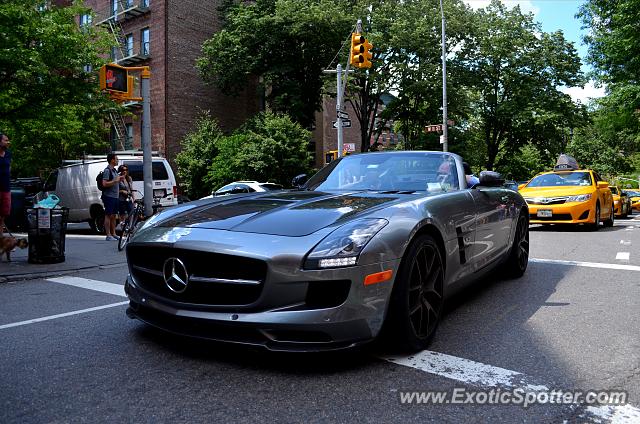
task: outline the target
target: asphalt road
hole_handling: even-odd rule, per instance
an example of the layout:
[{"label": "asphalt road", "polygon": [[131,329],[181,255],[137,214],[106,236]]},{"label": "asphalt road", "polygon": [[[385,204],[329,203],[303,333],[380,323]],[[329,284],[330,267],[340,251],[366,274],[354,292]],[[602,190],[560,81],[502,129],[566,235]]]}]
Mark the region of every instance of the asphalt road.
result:
[{"label": "asphalt road", "polygon": [[[567,227],[531,227],[531,262],[525,276],[516,280],[487,279],[451,301],[430,350],[411,357],[394,357],[392,352],[376,346],[334,354],[276,354],[254,349],[192,340],[168,335],[126,318],[121,286],[127,273],[125,267],[85,272],[55,280],[32,280],[0,285],[0,423],[134,422],[396,422],[536,422],[640,422],[640,220],[619,220],[613,228],[590,232]],[[493,389],[498,384],[502,390],[622,390],[629,394],[627,406],[588,408],[586,404],[550,405],[440,404],[402,404],[403,393],[465,389],[467,393]],[[87,282],[73,277],[95,280],[92,290],[81,287]]]}]

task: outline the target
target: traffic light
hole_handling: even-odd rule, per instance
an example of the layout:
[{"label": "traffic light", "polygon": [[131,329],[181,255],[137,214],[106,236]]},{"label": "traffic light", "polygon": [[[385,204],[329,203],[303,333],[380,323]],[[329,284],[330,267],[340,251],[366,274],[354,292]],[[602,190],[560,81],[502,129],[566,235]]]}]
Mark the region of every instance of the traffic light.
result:
[{"label": "traffic light", "polygon": [[352,33],[351,53],[350,62],[353,66],[360,68],[371,68],[372,64],[371,61],[372,57],[372,53],[369,51],[374,47],[372,45],[365,37],[358,33]]},{"label": "traffic light", "polygon": [[119,94],[127,94],[129,91],[129,81],[127,68],[113,64],[105,65],[100,68],[99,79],[100,89]]}]

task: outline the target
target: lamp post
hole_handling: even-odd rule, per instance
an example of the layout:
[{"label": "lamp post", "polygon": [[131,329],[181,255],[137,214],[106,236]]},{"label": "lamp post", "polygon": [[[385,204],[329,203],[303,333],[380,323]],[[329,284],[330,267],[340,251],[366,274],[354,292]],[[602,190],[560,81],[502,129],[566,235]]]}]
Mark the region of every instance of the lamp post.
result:
[{"label": "lamp post", "polygon": [[447,104],[446,72],[446,46],[445,23],[445,19],[443,7],[443,0],[440,0],[440,4],[442,24],[442,66],[443,86],[442,103],[443,119],[443,123],[442,128],[443,132],[442,136],[443,140],[443,151],[446,152],[448,151],[448,127]]}]

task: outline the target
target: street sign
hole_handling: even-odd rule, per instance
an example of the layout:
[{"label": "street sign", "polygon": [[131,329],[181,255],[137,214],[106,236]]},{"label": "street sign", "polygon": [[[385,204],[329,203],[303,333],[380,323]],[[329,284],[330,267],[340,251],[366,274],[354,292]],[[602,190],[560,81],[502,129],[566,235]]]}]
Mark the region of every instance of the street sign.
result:
[{"label": "street sign", "polygon": [[435,125],[427,125],[425,128],[425,132],[438,132],[442,131],[442,124],[437,124]]},{"label": "street sign", "polygon": [[349,114],[347,112],[343,111],[337,111],[337,117],[348,120],[349,116]]},{"label": "street sign", "polygon": [[351,153],[355,152],[355,143],[344,143],[343,148],[345,152],[347,152]]},{"label": "street sign", "polygon": [[[349,120],[342,120],[342,126],[343,128],[347,128],[351,127],[351,121]],[[337,129],[338,128],[337,121],[333,121],[332,126]]]},{"label": "street sign", "polygon": [[445,141],[444,135],[440,135],[440,144],[444,144],[444,139]]}]

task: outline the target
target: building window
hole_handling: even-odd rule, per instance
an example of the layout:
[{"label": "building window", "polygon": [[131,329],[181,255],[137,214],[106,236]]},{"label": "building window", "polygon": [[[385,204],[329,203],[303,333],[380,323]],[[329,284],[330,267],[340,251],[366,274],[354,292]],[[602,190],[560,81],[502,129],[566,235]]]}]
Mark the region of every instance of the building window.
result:
[{"label": "building window", "polygon": [[133,34],[128,34],[126,37],[126,57],[133,56],[134,52],[133,49],[134,45],[134,41]]},{"label": "building window", "polygon": [[92,16],[89,14],[84,14],[80,16],[80,26],[83,27],[87,27],[91,25],[92,21]]},{"label": "building window", "polygon": [[126,124],[126,138],[125,147],[130,150],[133,146],[133,125],[131,124]]},{"label": "building window", "polygon": [[110,0],[110,4],[111,8],[112,16],[116,16],[118,12],[118,0]]},{"label": "building window", "polygon": [[112,46],[111,48],[111,52],[110,56],[112,61],[114,62],[118,61],[119,55],[117,46]]},{"label": "building window", "polygon": [[84,65],[83,69],[85,73],[92,73],[93,69],[92,65]]},{"label": "building window", "polygon": [[149,28],[145,28],[141,30],[141,54],[144,56],[149,56],[150,54],[150,35]]},{"label": "building window", "polygon": [[142,7],[149,7],[150,1],[151,0],[142,0],[141,3]]},{"label": "building window", "polygon": [[133,0],[126,0],[126,7],[127,9],[133,7],[133,3],[134,4]]}]

